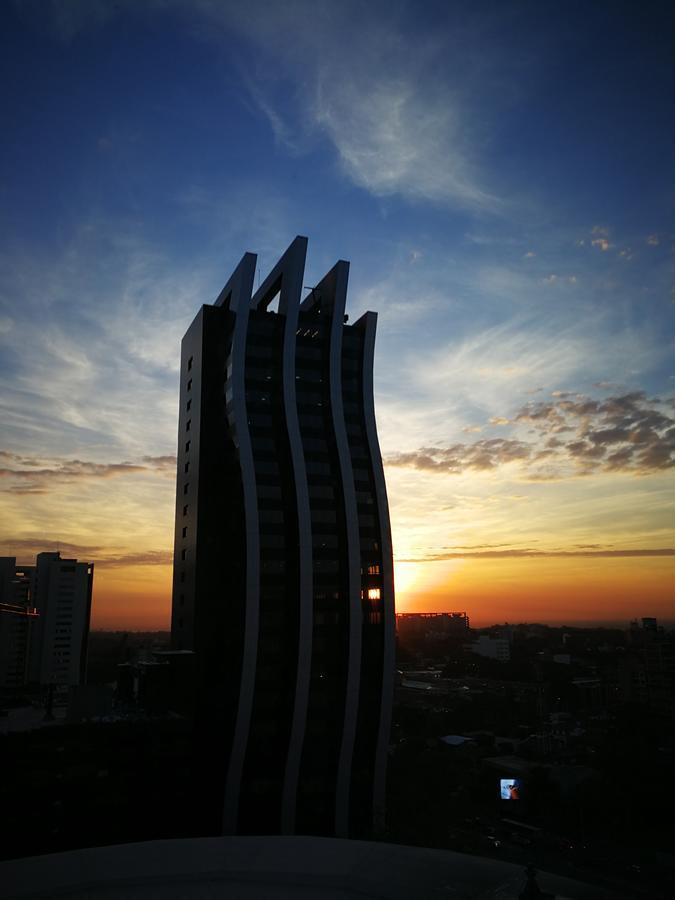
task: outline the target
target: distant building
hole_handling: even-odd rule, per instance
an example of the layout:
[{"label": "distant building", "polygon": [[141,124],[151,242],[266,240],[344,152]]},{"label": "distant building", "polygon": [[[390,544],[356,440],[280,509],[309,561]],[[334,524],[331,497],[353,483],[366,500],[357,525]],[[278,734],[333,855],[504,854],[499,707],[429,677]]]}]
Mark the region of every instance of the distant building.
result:
[{"label": "distant building", "polygon": [[623,701],[643,703],[666,716],[675,716],[675,635],[664,630],[653,617],[644,617],[641,628],[637,621],[632,621],[628,632],[629,642],[626,655],[618,667],[618,686]]},{"label": "distant building", "polygon": [[1,557],[0,562],[0,687],[20,687],[28,682],[31,646],[35,625],[38,615],[32,604],[33,567],[17,567],[15,557]]},{"label": "distant building", "polygon": [[496,637],[492,635],[481,635],[468,646],[471,652],[481,656],[497,660],[503,662],[509,661],[511,657],[509,639],[504,637]]},{"label": "distant building", "polygon": [[307,239],[298,236],[254,293],[255,255],[246,254],[214,304],[203,306],[185,334],[182,345],[172,625],[172,649],[194,652],[198,732],[211,762],[205,789],[226,833],[306,833],[363,836],[382,823],[395,662],[393,567],[388,505],[373,404],[373,365],[377,314],[370,312],[348,325],[345,307],[349,264],[342,260],[302,298]]},{"label": "distant building", "polygon": [[396,625],[398,634],[401,639],[411,638],[456,636],[461,637],[466,636],[469,630],[469,618],[466,612],[444,612],[442,613],[400,613],[396,615]]},{"label": "distant building", "polygon": [[93,586],[94,564],[87,562],[79,562],[75,559],[62,559],[59,552],[39,553],[36,558],[34,604],[40,616],[31,656],[31,667],[30,680],[43,684],[74,685],[82,683],[86,680],[86,659]]}]

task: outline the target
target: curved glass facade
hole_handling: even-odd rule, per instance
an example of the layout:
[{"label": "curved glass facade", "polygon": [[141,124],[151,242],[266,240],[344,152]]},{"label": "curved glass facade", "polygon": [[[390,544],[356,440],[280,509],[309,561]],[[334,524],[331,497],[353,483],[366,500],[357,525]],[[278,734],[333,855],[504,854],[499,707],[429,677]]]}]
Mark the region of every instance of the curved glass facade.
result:
[{"label": "curved glass facade", "polygon": [[173,649],[195,652],[199,732],[206,759],[219,769],[213,817],[222,816],[225,832],[329,834],[367,836],[383,825],[383,791],[393,683],[394,611],[392,547],[383,471],[376,434],[372,393],[372,370],[376,314],[368,313],[351,326],[344,315],[349,264],[341,261],[302,299],[306,238],[296,238],[258,290],[252,293],[255,256],[247,253],[214,306],[203,307],[185,336],[182,349],[172,628]]}]

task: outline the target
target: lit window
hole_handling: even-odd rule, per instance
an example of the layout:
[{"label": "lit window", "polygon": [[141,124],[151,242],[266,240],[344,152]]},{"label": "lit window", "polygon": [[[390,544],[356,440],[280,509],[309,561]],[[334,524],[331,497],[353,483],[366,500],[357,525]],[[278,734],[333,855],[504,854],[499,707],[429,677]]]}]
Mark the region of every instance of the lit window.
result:
[{"label": "lit window", "polygon": [[368,566],[367,571],[369,575],[376,575],[380,574],[380,568],[378,564],[374,565]]},{"label": "lit window", "polygon": [[369,588],[368,591],[368,600],[379,600],[381,597],[381,593],[379,588]]}]

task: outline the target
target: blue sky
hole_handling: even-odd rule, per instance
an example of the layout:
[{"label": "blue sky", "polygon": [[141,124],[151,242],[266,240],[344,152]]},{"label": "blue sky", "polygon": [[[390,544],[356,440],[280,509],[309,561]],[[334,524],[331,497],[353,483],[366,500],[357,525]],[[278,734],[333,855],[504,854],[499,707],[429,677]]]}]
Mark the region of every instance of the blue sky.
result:
[{"label": "blue sky", "polygon": [[349,312],[380,312],[375,384],[380,434],[387,470],[401,585],[453,594],[451,569],[462,552],[580,552],[654,551],[672,547],[672,491],[675,276],[673,72],[674,16],[667,3],[341,3],[91,2],[19,2],[4,4],[0,53],[3,139],[0,145],[0,340],[3,551],[20,554],[54,539],[115,566],[166,566],[171,542],[179,340],[201,302],[211,302],[245,249],[258,252],[262,277],[296,233],[310,237],[306,285],[314,284],[338,257],[351,260]]}]

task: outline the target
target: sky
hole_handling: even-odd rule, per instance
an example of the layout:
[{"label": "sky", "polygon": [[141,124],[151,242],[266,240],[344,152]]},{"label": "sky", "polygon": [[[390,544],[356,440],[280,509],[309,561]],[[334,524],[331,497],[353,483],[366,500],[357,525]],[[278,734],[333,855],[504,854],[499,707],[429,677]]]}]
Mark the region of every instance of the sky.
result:
[{"label": "sky", "polygon": [[296,234],[310,238],[305,284],[315,284],[339,257],[351,261],[348,308],[353,322],[366,308],[378,311],[374,399],[391,509],[398,611],[467,610],[474,625],[521,621],[626,623],[636,615],[675,620],[675,352],[674,14],[670,3],[568,2],[293,2],[27,0],[4,3],[0,12],[0,552],[27,563],[43,548],[95,562],[93,628],[165,629],[169,625],[180,339],[202,303],[212,303],[245,250],[257,252],[261,280]]}]

